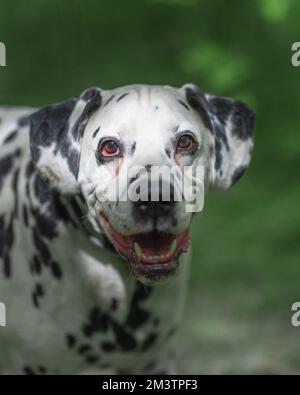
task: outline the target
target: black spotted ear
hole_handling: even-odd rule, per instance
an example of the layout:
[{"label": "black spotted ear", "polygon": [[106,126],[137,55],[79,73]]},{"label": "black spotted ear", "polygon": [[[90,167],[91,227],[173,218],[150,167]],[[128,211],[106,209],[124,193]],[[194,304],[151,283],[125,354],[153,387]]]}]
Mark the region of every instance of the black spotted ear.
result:
[{"label": "black spotted ear", "polygon": [[47,106],[32,114],[30,118],[30,148],[33,161],[43,177],[50,185],[65,194],[72,194],[77,192],[79,186],[77,180],[79,165],[82,134],[91,114],[101,106],[101,89],[92,87],[86,90],[78,97],[72,98],[64,102]]},{"label": "black spotted ear", "polygon": [[215,96],[210,94],[203,94],[195,85],[184,85],[187,100],[191,106],[199,113],[206,127],[212,132],[213,136],[212,153],[213,157],[212,176],[212,184],[217,187],[224,189],[228,188],[237,182],[241,177],[249,165],[253,149],[254,139],[255,112],[245,104],[243,102],[224,97]]}]

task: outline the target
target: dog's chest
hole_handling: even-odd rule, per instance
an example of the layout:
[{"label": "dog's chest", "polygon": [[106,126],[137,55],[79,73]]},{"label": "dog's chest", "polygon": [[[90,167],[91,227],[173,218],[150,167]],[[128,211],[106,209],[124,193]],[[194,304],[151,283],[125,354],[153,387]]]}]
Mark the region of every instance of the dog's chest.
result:
[{"label": "dog's chest", "polygon": [[[81,371],[90,367],[113,368],[118,372],[126,373],[131,371],[149,372],[149,364],[163,362],[180,320],[184,293],[178,277],[173,283],[162,287],[146,287],[140,283],[133,280],[115,264],[97,262],[99,270],[89,272],[86,268],[86,263],[93,258],[86,257],[83,265],[84,271],[79,278],[72,271],[72,267],[65,262],[65,271],[59,287],[47,296],[47,284],[45,288],[45,300],[41,299],[41,307],[56,317],[49,325],[54,325],[53,331],[57,333],[54,344],[50,338],[45,340],[42,344],[51,344],[57,349],[56,356],[62,350],[61,357],[62,365],[53,367],[63,372],[66,366],[73,366],[74,371]],[[48,355],[49,349],[43,354]],[[55,311],[59,305],[59,312]],[[79,263],[74,260],[75,266]],[[62,298],[65,302],[61,303]]]}]

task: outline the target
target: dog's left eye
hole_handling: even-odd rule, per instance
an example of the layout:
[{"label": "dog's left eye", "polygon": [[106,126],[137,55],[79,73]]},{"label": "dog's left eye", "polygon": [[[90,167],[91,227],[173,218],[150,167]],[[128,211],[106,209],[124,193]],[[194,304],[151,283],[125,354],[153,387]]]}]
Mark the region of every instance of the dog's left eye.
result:
[{"label": "dog's left eye", "polygon": [[180,136],[177,142],[177,150],[181,151],[184,150],[186,151],[189,150],[193,149],[196,145],[195,139],[189,134],[184,134]]},{"label": "dog's left eye", "polygon": [[105,157],[109,157],[116,156],[120,154],[120,149],[117,143],[113,140],[105,140],[101,145],[100,150],[101,154]]}]

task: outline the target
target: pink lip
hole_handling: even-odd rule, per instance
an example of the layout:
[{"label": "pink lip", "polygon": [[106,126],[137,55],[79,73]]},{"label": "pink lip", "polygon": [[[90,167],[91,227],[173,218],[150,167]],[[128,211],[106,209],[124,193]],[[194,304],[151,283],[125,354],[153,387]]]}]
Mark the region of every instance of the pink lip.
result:
[{"label": "pink lip", "polygon": [[[177,260],[181,253],[188,251],[190,234],[189,229],[186,230],[178,235],[154,231],[152,232],[136,234],[128,236],[117,232],[108,220],[103,211],[101,211],[100,214],[103,220],[105,229],[117,251],[127,259],[131,264],[150,266],[156,266],[158,265],[165,266]],[[169,247],[173,244],[173,248]]]}]

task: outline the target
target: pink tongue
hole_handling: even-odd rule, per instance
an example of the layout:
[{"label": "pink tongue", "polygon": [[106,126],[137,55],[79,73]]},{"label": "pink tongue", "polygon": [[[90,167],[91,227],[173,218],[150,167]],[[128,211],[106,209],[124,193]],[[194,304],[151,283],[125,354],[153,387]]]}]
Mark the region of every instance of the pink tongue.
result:
[{"label": "pink tongue", "polygon": [[133,240],[138,243],[140,246],[144,255],[150,256],[155,255],[161,255],[165,254],[169,251],[172,241],[177,237],[174,235],[156,232],[151,233],[136,235]]}]

